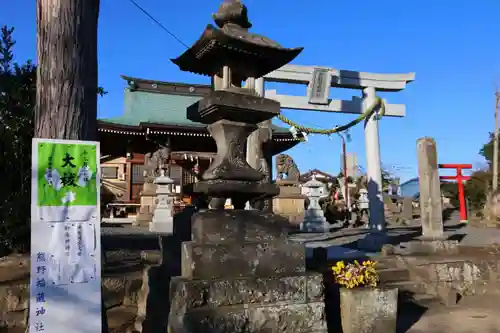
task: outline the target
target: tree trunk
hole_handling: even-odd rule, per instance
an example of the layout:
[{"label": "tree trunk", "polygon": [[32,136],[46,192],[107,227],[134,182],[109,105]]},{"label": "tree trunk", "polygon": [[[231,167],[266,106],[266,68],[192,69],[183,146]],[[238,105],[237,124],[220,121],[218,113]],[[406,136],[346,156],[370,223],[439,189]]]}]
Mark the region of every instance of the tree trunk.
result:
[{"label": "tree trunk", "polygon": [[[97,140],[97,109],[98,87],[97,36],[99,5],[99,0],[37,0],[37,75],[35,121],[35,137],[42,138],[84,140]],[[108,333],[107,316],[102,298],[102,333]]]},{"label": "tree trunk", "polygon": [[92,140],[97,140],[97,91],[98,87],[97,76],[97,32],[99,5],[99,0],[37,0],[37,89],[35,119],[35,137],[42,138]]}]

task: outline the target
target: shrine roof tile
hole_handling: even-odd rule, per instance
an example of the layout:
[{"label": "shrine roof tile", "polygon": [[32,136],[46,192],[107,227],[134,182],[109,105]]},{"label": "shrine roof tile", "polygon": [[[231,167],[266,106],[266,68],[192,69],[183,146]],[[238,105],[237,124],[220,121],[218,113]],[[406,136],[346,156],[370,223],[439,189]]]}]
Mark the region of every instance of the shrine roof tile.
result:
[{"label": "shrine roof tile", "polygon": [[[168,94],[140,91],[135,91],[125,88],[124,114],[120,116],[108,118],[99,118],[100,121],[119,125],[138,126],[142,123],[159,124],[163,125],[202,128],[206,127],[206,125],[192,121],[186,118],[186,108],[201,99],[202,97],[196,96]],[[273,124],[272,127],[274,133],[287,133],[288,129]]]}]

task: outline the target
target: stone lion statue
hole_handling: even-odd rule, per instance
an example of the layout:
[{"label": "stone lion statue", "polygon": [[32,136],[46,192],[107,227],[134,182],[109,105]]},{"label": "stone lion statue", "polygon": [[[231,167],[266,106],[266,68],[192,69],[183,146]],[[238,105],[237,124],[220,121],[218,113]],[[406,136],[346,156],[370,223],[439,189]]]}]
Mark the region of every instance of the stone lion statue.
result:
[{"label": "stone lion statue", "polygon": [[276,163],[277,179],[283,180],[285,179],[289,181],[294,181],[299,182],[300,173],[298,168],[296,164],[292,158],[288,155],[284,154],[280,154],[276,156]]},{"label": "stone lion statue", "polygon": [[160,176],[160,170],[163,168],[168,166],[168,161],[170,153],[170,149],[166,147],[162,147],[154,152],[150,152],[145,155],[144,162],[144,175],[146,182],[152,183],[156,177]]}]

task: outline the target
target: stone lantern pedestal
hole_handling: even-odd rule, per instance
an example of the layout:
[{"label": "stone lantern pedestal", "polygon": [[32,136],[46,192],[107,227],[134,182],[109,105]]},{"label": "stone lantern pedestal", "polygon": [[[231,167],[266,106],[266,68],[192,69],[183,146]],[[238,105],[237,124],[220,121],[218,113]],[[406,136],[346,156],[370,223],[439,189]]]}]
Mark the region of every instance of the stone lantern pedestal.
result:
[{"label": "stone lantern pedestal", "polygon": [[316,180],[314,176],[311,180],[303,184],[303,194],[306,195],[309,200],[309,205],[305,212],[304,217],[304,221],[301,225],[301,230],[307,232],[328,232],[330,228],[330,224],[327,222],[322,209],[319,204],[319,199],[323,197],[324,195],[325,188],[324,184]]},{"label": "stone lantern pedestal", "polygon": [[292,225],[300,225],[304,218],[305,196],[301,194],[301,190],[300,183],[297,181],[277,180],[276,183],[280,189],[279,195],[273,198],[273,211],[274,213],[288,218]]},{"label": "stone lantern pedestal", "polygon": [[149,224],[149,231],[164,234],[173,234],[173,194],[171,190],[171,187],[174,182],[171,178],[165,176],[165,171],[161,170],[161,175],[154,180],[154,184],[157,184],[156,195],[156,206],[154,210],[152,220]]},{"label": "stone lantern pedestal", "polygon": [[156,190],[157,186],[153,183],[146,182],[143,186],[143,189],[140,194],[140,207],[136,219],[133,224],[135,226],[146,226],[152,221],[155,204]]},{"label": "stone lantern pedestal", "polygon": [[[243,150],[247,136],[257,128],[256,123],[269,119],[279,113],[279,103],[258,97],[223,91],[216,91],[188,109],[188,117],[196,112],[201,120],[212,119],[216,121],[207,127],[217,143],[217,156],[201,180],[193,185],[193,191],[211,197],[210,210],[199,212],[192,217],[192,240],[181,244],[181,276],[172,278],[170,288],[171,305],[169,319],[169,331],[173,333],[202,332],[222,333],[245,332],[251,333],[272,332],[280,333],[291,332],[326,332],[326,319],[325,315],[322,274],[306,273],[305,245],[288,242],[287,234],[289,223],[287,219],[277,215],[256,210],[245,210],[245,203],[254,198],[269,198],[279,193],[278,185],[259,182],[264,176],[247,164]],[[224,204],[227,198],[231,198],[235,210],[224,210]]]}]

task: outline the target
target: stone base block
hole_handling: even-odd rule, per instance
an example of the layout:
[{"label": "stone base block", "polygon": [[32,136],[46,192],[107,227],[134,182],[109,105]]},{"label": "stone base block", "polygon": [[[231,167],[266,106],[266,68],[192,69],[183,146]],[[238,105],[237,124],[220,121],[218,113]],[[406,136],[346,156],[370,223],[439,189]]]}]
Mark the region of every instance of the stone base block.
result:
[{"label": "stone base block", "polygon": [[278,303],[286,304],[316,302],[323,302],[323,278],[321,274],[300,275],[281,277],[268,277],[262,278],[252,277],[234,278],[210,280],[191,280],[180,277],[172,278],[170,286],[171,306],[172,312],[186,311],[206,307],[214,308],[216,307],[248,304],[254,306],[258,305],[263,306]]},{"label": "stone base block", "polygon": [[229,242],[251,242],[281,240],[285,242],[287,238],[286,229],[288,225],[287,219],[273,214],[268,214],[255,210],[228,210],[222,211],[208,210],[210,211],[201,212],[193,216],[192,221],[192,241],[199,243],[215,243],[219,244]]},{"label": "stone base block", "polygon": [[[225,198],[231,198],[236,209],[244,209],[245,203],[257,197],[263,199],[270,198],[279,194],[279,188],[275,184],[265,183],[254,183],[250,181],[247,181],[216,179],[204,180],[193,184],[193,191],[196,193],[201,193],[209,196]],[[246,174],[243,170],[241,174]],[[241,207],[237,206],[241,203]],[[228,166],[224,168],[230,168]]]},{"label": "stone base block", "polygon": [[297,304],[284,304],[264,306],[252,306],[246,305],[230,306],[218,308],[202,308],[189,312],[184,315],[178,315],[171,313],[169,320],[169,332],[176,333],[204,333],[208,332],[215,333],[233,333],[237,332],[258,333],[276,333],[327,332],[325,316],[324,302],[313,302],[315,303]]},{"label": "stone base block", "polygon": [[329,232],[331,226],[328,222],[324,221],[315,221],[313,222],[303,222],[300,227],[301,231],[306,232],[318,233],[321,232]]},{"label": "stone base block", "polygon": [[296,244],[279,241],[269,242],[251,242],[220,244],[202,244],[191,242],[184,242],[182,245],[182,276],[186,278],[203,279],[214,279],[226,277],[253,276],[257,276],[262,277],[280,275],[290,275],[305,272],[305,246],[302,244]]},{"label": "stone base block", "polygon": [[133,223],[134,226],[142,226],[140,225],[148,226],[148,225],[153,219],[153,213],[147,212],[139,212],[134,222]]},{"label": "stone base block", "polygon": [[289,216],[303,215],[305,210],[304,207],[305,203],[305,199],[302,195],[286,196],[281,196],[273,198],[273,211],[275,214]]},{"label": "stone base block", "polygon": [[159,222],[154,221],[149,223],[149,231],[162,234],[168,235],[173,234],[173,220],[171,217],[170,220]]},{"label": "stone base block", "polygon": [[298,181],[296,181],[276,180],[276,184],[280,187],[280,197],[283,196],[283,197],[290,196],[295,196],[300,197],[305,199],[305,196],[302,196],[300,184]]},{"label": "stone base block", "polygon": [[444,254],[448,255],[453,254],[459,254],[459,245],[458,241],[454,240],[438,240],[434,239],[430,240],[420,239],[404,243],[402,243],[394,248],[394,254],[405,255],[421,255]]},{"label": "stone base block", "polygon": [[341,288],[340,293],[341,314],[342,328],[344,333],[396,333],[396,326],[398,303],[398,289],[373,289],[369,288],[349,289]]},{"label": "stone base block", "polygon": [[272,118],[280,113],[280,104],[274,100],[260,97],[228,91],[220,90],[210,92],[208,96],[193,104],[187,108],[187,118],[193,121],[209,124],[222,120],[228,120],[236,122],[251,124],[255,125],[261,122]]}]

